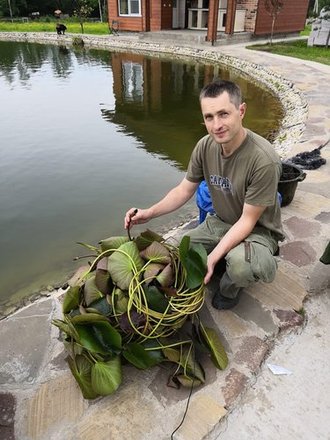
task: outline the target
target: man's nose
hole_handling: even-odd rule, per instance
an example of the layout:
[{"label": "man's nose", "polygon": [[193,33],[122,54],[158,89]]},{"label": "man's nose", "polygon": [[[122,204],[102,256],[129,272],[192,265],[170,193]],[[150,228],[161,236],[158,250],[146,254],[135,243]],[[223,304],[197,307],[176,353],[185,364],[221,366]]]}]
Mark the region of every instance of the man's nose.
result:
[{"label": "man's nose", "polygon": [[213,122],[214,126],[215,131],[216,130],[219,130],[222,126],[223,122],[221,117],[217,115],[214,118]]}]

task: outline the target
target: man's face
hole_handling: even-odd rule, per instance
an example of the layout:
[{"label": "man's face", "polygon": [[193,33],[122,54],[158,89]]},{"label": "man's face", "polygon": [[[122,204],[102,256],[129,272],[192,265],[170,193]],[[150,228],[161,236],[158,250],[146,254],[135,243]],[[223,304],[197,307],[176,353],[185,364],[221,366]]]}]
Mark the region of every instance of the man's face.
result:
[{"label": "man's face", "polygon": [[228,147],[237,147],[236,142],[240,137],[242,129],[242,121],[245,114],[246,106],[243,102],[237,109],[234,104],[230,102],[229,96],[227,92],[224,92],[216,98],[201,98],[201,108],[205,125],[209,134],[210,134],[217,143],[223,144],[227,144]]}]

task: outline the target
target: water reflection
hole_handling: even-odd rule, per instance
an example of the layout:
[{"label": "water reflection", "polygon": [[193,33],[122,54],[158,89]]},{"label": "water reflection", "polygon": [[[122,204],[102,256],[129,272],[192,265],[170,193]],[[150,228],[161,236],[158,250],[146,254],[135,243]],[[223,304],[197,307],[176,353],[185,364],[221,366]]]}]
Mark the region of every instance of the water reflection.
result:
[{"label": "water reflection", "polygon": [[[218,76],[239,81],[249,107],[246,125],[257,132],[265,135],[278,126],[280,110],[275,100],[268,94],[242,79],[237,73],[221,69],[221,66],[187,60],[171,60],[167,58],[146,56],[139,54],[80,49],[36,44],[0,42],[0,97],[4,105],[0,106],[1,135],[0,156],[0,277],[1,281],[0,302],[27,295],[43,286],[63,280],[76,266],[71,259],[82,251],[74,244],[78,241],[94,244],[106,236],[123,234],[123,215],[129,206],[146,206],[155,202],[182,178],[193,146],[205,132],[199,108],[198,97],[201,86]],[[185,210],[152,222],[149,227],[156,230],[178,223],[180,215],[188,215],[196,205],[193,200]]]},{"label": "water reflection", "polygon": [[248,112],[245,122],[246,126],[267,137],[278,129],[278,123],[281,110],[278,104],[269,94],[238,76],[236,72],[227,70],[218,65],[212,65],[201,63],[174,62],[164,59],[146,57],[142,55],[126,53],[114,53],[111,58],[111,63],[113,74],[113,87],[115,99],[115,109],[100,108],[104,119],[117,125],[121,131],[127,134],[133,134],[140,140],[147,151],[160,155],[160,157],[174,161],[179,168],[186,169],[191,151],[197,139],[205,134],[198,102],[199,92],[204,85],[216,78],[228,79],[239,83],[248,106]]}]

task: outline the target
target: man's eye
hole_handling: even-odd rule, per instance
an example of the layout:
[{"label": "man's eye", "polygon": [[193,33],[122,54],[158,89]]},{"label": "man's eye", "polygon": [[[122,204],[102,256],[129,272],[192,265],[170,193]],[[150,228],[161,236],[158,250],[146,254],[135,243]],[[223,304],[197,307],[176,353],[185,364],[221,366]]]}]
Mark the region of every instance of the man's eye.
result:
[{"label": "man's eye", "polygon": [[220,115],[220,117],[224,118],[228,116],[229,115],[228,112],[222,112]]},{"label": "man's eye", "polygon": [[208,115],[210,116],[205,116],[204,120],[205,118],[205,121],[211,121],[212,120],[212,116]]}]

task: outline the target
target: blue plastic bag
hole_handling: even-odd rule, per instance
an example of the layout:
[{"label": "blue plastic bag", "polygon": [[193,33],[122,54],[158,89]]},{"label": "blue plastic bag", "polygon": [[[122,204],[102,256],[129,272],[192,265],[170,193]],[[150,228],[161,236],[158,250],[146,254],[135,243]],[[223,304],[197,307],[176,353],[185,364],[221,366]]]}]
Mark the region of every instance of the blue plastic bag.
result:
[{"label": "blue plastic bag", "polygon": [[[199,209],[199,223],[201,223],[205,220],[207,213],[214,214],[215,212],[213,208],[211,197],[208,188],[207,184],[205,180],[203,180],[199,185],[197,189],[196,196],[196,202]],[[282,196],[278,191],[277,194],[280,206],[281,206],[282,202]]]}]

